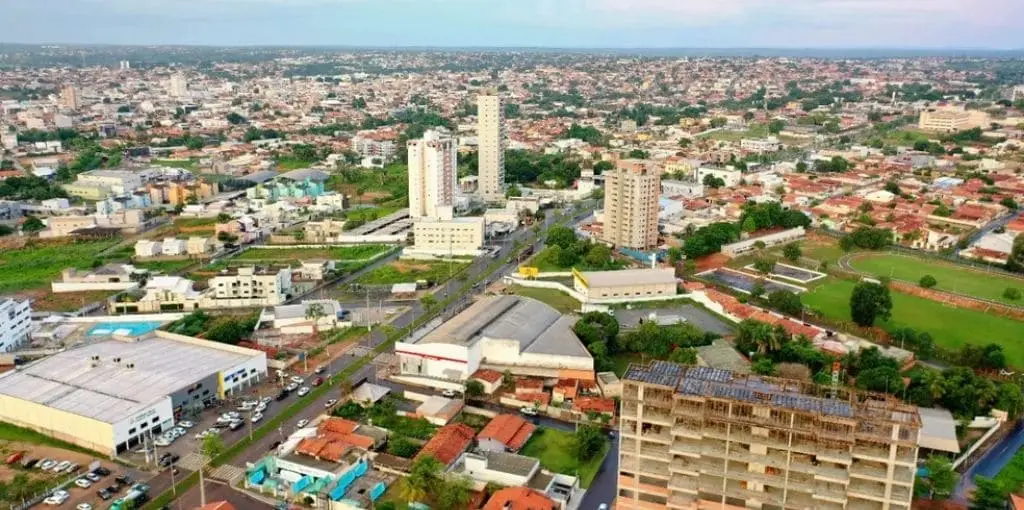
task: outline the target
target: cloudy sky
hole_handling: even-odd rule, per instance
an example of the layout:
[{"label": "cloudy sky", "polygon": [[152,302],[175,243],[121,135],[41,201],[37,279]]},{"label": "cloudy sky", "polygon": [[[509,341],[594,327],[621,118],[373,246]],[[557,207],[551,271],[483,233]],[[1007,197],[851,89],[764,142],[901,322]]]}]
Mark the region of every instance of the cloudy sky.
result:
[{"label": "cloudy sky", "polygon": [[6,21],[0,28],[0,41],[135,44],[445,46],[621,47],[626,48],[686,47],[887,48],[1024,48],[1024,0],[0,0],[0,12]]}]

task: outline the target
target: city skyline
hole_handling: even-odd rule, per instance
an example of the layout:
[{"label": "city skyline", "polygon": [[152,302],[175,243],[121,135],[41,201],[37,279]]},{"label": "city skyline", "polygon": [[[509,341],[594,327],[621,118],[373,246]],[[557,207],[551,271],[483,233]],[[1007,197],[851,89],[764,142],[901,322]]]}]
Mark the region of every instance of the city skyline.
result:
[{"label": "city skyline", "polygon": [[15,21],[2,37],[8,42],[106,44],[282,45],[320,45],[410,47],[657,48],[825,48],[1024,49],[1024,5],[1006,0],[940,0],[923,7],[915,0],[794,0],[727,0],[713,4],[659,0],[632,1],[627,8],[612,0],[526,0],[522,2],[454,0],[418,2],[391,0],[372,2],[364,0],[228,0],[168,2],[163,0],[41,0],[29,3],[1,0],[4,9]]}]

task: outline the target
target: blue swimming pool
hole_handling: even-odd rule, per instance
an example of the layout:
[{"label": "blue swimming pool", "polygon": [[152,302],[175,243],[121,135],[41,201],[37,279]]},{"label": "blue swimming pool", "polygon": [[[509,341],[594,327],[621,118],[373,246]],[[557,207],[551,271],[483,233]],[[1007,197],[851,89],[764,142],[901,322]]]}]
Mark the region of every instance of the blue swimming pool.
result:
[{"label": "blue swimming pool", "polygon": [[163,324],[161,322],[151,321],[140,321],[138,322],[105,322],[96,324],[87,332],[87,336],[106,336],[110,335],[129,336],[140,336],[157,329]]}]

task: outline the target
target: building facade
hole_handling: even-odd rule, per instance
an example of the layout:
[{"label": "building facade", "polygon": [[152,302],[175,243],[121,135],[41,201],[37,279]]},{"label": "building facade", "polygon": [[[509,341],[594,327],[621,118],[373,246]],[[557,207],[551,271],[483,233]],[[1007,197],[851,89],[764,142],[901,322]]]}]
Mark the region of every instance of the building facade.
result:
[{"label": "building facade", "polygon": [[414,223],[414,244],[412,252],[442,257],[447,256],[478,256],[484,244],[485,222],[483,217],[463,217],[449,220],[434,220],[424,219]]},{"label": "building facade", "polygon": [[604,221],[602,240],[615,246],[639,249],[645,249],[653,247],[657,244],[660,183],[660,177],[655,170],[645,165],[629,165],[604,174],[605,178]]},{"label": "building facade", "polygon": [[787,508],[834,510],[909,510],[913,493],[921,421],[917,406],[907,405],[889,396],[787,380],[734,373],[726,370],[656,361],[646,365],[632,365],[624,375],[620,422],[620,459],[616,508],[624,510],[662,508],[776,509]]},{"label": "building facade", "polygon": [[502,98],[496,95],[480,95],[478,99],[478,125],[479,169],[478,192],[485,201],[492,202],[502,202],[505,198],[505,181],[504,158],[505,143],[504,108]]},{"label": "building facade", "polygon": [[455,205],[455,196],[457,188],[457,145],[455,140],[444,132],[429,129],[420,140],[412,140],[408,142],[409,194],[409,215],[413,218],[427,217],[440,218],[444,215],[450,216],[450,211]]},{"label": "building facade", "polygon": [[228,300],[237,299],[248,300],[254,307],[258,301],[261,306],[275,306],[281,304],[287,299],[287,295],[291,288],[292,281],[290,268],[286,267],[269,269],[258,269],[252,266],[238,268],[231,274],[222,274],[210,279],[209,286],[213,293],[212,298],[218,300]]},{"label": "building facade", "polygon": [[603,271],[585,272],[573,271],[574,289],[585,297],[588,301],[606,299],[643,298],[673,296],[677,294],[677,284],[673,268],[649,268],[647,269],[631,269],[615,271]]},{"label": "building facade", "polygon": [[72,110],[78,109],[79,105],[79,97],[77,89],[72,85],[66,85],[61,88],[59,99],[60,106]]},{"label": "building facade", "polygon": [[31,314],[30,301],[26,300],[22,301],[7,298],[0,301],[0,352],[9,352],[19,347],[28,336],[31,328]]},{"label": "building facade", "polygon": [[921,111],[919,119],[919,129],[927,131],[946,133],[955,132],[960,130],[967,129],[971,126],[971,116],[969,112],[965,110],[956,108],[930,108]]}]

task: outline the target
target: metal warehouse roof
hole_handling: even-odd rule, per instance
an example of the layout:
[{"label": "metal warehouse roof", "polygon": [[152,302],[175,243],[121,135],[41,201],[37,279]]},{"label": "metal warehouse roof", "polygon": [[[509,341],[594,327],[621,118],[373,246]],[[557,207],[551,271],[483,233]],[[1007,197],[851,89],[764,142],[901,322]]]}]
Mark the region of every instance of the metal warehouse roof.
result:
[{"label": "metal warehouse roof", "polygon": [[104,340],[62,352],[0,376],[0,394],[25,400],[107,423],[119,422],[145,409],[166,396],[196,383],[212,374],[232,368],[256,356],[229,350],[199,345],[154,336],[137,341]]},{"label": "metal warehouse roof", "polygon": [[611,287],[628,286],[672,284],[676,283],[674,268],[659,268],[657,269],[634,269],[607,271],[586,272],[582,273],[590,287]]}]

